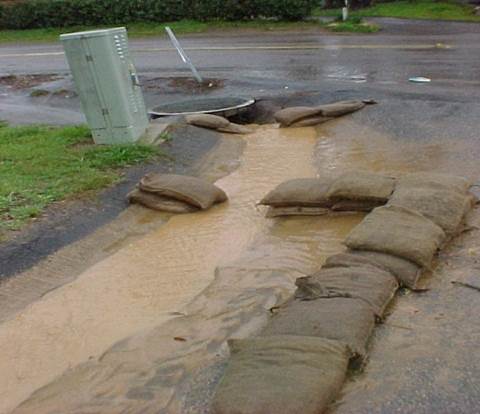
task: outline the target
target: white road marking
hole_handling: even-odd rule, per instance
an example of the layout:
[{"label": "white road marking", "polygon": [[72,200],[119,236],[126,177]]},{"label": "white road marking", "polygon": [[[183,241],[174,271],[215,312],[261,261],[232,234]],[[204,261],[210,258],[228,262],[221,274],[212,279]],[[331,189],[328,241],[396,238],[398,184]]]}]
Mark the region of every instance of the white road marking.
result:
[{"label": "white road marking", "polygon": [[[443,48],[451,48],[451,46],[445,45],[439,46],[435,44],[401,45],[374,44],[370,45],[335,45],[330,44],[326,45],[283,45],[261,46],[219,46],[197,47],[186,47],[183,49],[190,51],[248,51],[265,50],[269,51],[282,50],[326,50],[349,49],[394,49],[417,50]],[[59,51],[57,52],[42,52],[26,53],[0,54],[0,58],[43,57],[63,56],[64,52]],[[166,52],[174,52],[175,50],[171,48],[147,48],[139,49],[131,48],[132,52],[137,53]]]}]

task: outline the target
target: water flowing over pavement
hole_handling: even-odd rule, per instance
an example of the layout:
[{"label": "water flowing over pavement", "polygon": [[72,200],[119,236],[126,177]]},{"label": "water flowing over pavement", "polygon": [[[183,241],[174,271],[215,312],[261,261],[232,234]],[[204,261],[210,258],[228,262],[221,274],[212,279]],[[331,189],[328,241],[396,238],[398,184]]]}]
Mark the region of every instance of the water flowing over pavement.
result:
[{"label": "water flowing over pavement", "polygon": [[[480,334],[476,316],[480,308],[480,296],[478,291],[453,284],[452,281],[461,281],[473,277],[479,284],[480,240],[480,213],[478,206],[467,218],[469,231],[456,238],[440,254],[437,265],[432,273],[423,279],[423,284],[429,290],[421,294],[404,291],[391,307],[386,322],[376,329],[370,346],[369,359],[364,372],[355,374],[346,385],[340,397],[328,414],[389,414],[397,411],[405,414],[428,413],[447,413],[470,414],[478,411],[480,365],[478,346]],[[370,126],[347,120],[325,131],[324,140],[320,140],[316,158],[323,166],[327,162],[333,170],[341,165],[363,166],[369,170],[396,173],[415,171],[448,172],[464,176],[478,183],[480,175],[478,138],[457,135],[446,137],[442,131],[443,119],[429,122],[428,128],[438,132],[419,139],[398,139]]]},{"label": "water flowing over pavement", "polygon": [[[453,172],[473,178],[480,173],[476,162],[479,150],[470,139],[451,140],[432,137],[399,140],[362,121],[368,114],[368,108],[360,115],[334,122],[317,129],[282,129],[262,127],[245,139],[247,144],[239,169],[218,182],[231,197],[230,204],[205,213],[175,217],[163,228],[122,251],[121,265],[116,265],[117,254],[27,310],[26,315],[36,321],[33,308],[53,309],[71,291],[81,293],[91,284],[90,297],[80,296],[88,305],[79,310],[72,297],[71,304],[75,317],[67,322],[90,338],[80,355],[60,354],[47,361],[35,383],[15,383],[27,394],[61,374],[64,368],[57,365],[68,356],[71,366],[86,361],[35,393],[14,412],[21,413],[55,412],[60,407],[68,412],[129,412],[206,413],[213,390],[223,370],[228,352],[224,341],[230,337],[247,337],[258,331],[266,322],[269,309],[284,301],[293,291],[293,280],[318,268],[326,257],[342,250],[341,240],[362,217],[358,215],[333,218],[311,217],[269,221],[254,204],[266,191],[286,178],[330,174],[351,169],[365,169],[393,174],[419,170]],[[391,308],[391,315],[375,336],[365,374],[356,376],[347,384],[340,404],[331,409],[340,413],[361,412],[388,413],[393,405],[412,413],[423,404],[427,412],[444,407],[453,407],[466,414],[479,394],[473,381],[479,368],[469,362],[468,353],[457,352],[452,356],[452,342],[474,351],[477,335],[472,327],[472,306],[480,305],[475,293],[452,286],[450,281],[471,271],[479,250],[471,250],[479,238],[475,231],[462,236],[442,254],[437,271],[425,280],[432,292],[403,296]],[[452,400],[465,386],[468,392],[462,406],[437,404],[431,394],[442,385]],[[44,356],[53,343],[77,341],[71,329],[42,348]],[[83,317],[89,306],[95,312],[101,312],[94,322]],[[29,359],[30,372],[40,372],[35,369],[40,353]],[[140,332],[110,348],[106,345],[141,330]],[[146,266],[138,260],[147,247],[149,252]],[[413,368],[420,364],[430,371],[421,375]],[[25,324],[9,325],[10,332]],[[405,398],[397,397],[399,390],[405,390]],[[106,312],[113,303],[116,312]],[[49,332],[42,327],[37,332]]]},{"label": "water flowing over pavement", "polygon": [[[1,372],[8,373],[0,379],[2,410],[7,412],[36,389],[53,380],[67,369],[101,355],[114,343],[135,333],[168,321],[213,280],[216,267],[232,263],[241,258],[253,241],[265,236],[272,237],[277,242],[261,243],[243,259],[251,265],[258,260],[265,269],[277,268],[307,272],[314,270],[326,255],[340,248],[340,241],[360,218],[355,216],[343,219],[350,225],[342,226],[335,220],[325,222],[312,219],[286,222],[283,226],[272,226],[272,222],[264,218],[264,212],[254,205],[264,194],[276,185],[288,178],[315,175],[312,156],[316,140],[315,128],[294,130],[260,127],[256,133],[245,138],[247,143],[239,169],[216,183],[229,194],[230,203],[214,207],[211,211],[173,217],[166,225],[142,239],[127,246],[83,273],[73,282],[52,292],[0,326],[0,342],[3,350],[0,365]],[[289,289],[293,289],[294,273],[287,277]],[[290,244],[280,243],[292,239]]]},{"label": "water flowing over pavement", "polygon": [[[221,92],[270,90],[276,93],[287,84],[291,91],[318,91],[317,96],[298,95],[298,104],[318,103],[372,94],[381,104],[316,129],[284,130],[261,126],[254,135],[245,138],[247,145],[238,170],[217,182],[230,195],[231,202],[204,213],[177,217],[145,237],[121,243],[122,249],[79,276],[74,282],[54,291],[0,325],[0,412],[8,412],[27,399],[15,412],[43,413],[48,412],[160,412],[208,413],[208,401],[224,367],[227,352],[224,340],[231,336],[252,336],[265,322],[269,309],[292,293],[294,277],[318,268],[326,256],[342,250],[341,241],[361,217],[265,219],[263,210],[254,203],[279,182],[289,178],[329,174],[347,170],[362,169],[393,174],[422,170],[458,174],[478,182],[480,174],[478,59],[478,25],[437,23],[419,24],[409,34],[400,26],[412,28],[416,23],[398,21],[381,35],[365,38],[364,44],[449,44],[453,48],[404,49],[342,47],[358,44],[358,37],[294,34],[289,41],[328,42],[328,49],[254,52],[258,59],[245,59],[245,51],[230,60],[227,50],[203,58],[203,67],[216,77],[240,74]],[[376,329],[365,373],[352,376],[331,414],[450,413],[469,414],[478,411],[480,365],[478,356],[480,295],[474,290],[451,284],[452,280],[478,274],[480,233],[475,229],[459,237],[441,254],[437,269],[424,281],[430,290],[424,293],[404,293],[393,306],[385,324]],[[142,71],[179,72],[152,53],[139,58]],[[428,86],[411,85],[405,80],[411,75],[430,75],[434,81]],[[469,219],[478,226],[480,220],[478,208]],[[41,64],[55,66],[64,59],[60,57]],[[270,34],[266,40],[277,43],[280,35]],[[148,99],[161,99],[153,92]],[[192,39],[193,46],[203,40]]]}]

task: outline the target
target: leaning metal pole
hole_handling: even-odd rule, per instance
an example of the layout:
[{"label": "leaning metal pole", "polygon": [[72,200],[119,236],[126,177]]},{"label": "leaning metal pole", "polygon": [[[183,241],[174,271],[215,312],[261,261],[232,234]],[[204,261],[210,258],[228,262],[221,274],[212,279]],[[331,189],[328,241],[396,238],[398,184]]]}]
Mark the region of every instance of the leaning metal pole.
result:
[{"label": "leaning metal pole", "polygon": [[177,50],[183,62],[188,65],[193,75],[198,82],[202,84],[203,80],[188,56],[183,49],[173,32],[170,27],[165,27],[166,32],[169,36],[172,43]]}]

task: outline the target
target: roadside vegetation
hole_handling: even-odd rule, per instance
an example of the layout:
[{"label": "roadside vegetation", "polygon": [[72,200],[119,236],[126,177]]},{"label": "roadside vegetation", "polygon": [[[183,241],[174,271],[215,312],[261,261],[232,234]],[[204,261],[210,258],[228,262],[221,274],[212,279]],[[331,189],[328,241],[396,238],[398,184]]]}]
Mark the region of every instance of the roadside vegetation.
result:
[{"label": "roadside vegetation", "polygon": [[325,26],[328,30],[335,32],[340,32],[363,33],[374,33],[380,30],[380,26],[374,23],[366,22],[362,18],[357,16],[352,16],[354,17],[349,17],[346,21],[342,21],[341,17],[330,23],[326,23]]},{"label": "roadside vegetation", "polygon": [[0,207],[0,240],[6,231],[18,229],[32,218],[39,216],[49,204],[109,186],[121,179],[121,168],[144,162],[162,156],[157,148],[144,145],[129,145],[95,146],[87,128],[83,126],[76,126],[60,128],[37,126],[10,127],[1,122],[0,127]]},{"label": "roadside vegetation", "polygon": [[[350,17],[391,17],[411,19],[446,20],[465,21],[480,22],[480,16],[475,15],[473,6],[452,1],[419,0],[417,1],[401,0],[392,2],[378,3],[372,6],[356,10],[350,12]],[[334,16],[336,17],[341,15],[341,9],[319,9],[314,10],[314,15],[319,16]]]},{"label": "roadside vegetation", "polygon": [[[218,30],[253,29],[269,31],[288,30],[298,30],[316,28],[321,28],[322,26],[318,21],[309,21],[297,22],[262,20],[240,21],[236,22],[232,21],[208,21],[204,22],[200,21],[183,20],[181,21],[166,23],[155,23],[151,22],[126,24],[122,26],[127,27],[129,38],[142,38],[156,36],[165,36],[165,27],[169,25],[176,34],[199,33]],[[60,34],[89,30],[106,28],[111,26],[102,25],[98,26],[77,26],[65,28],[28,29],[20,30],[0,30],[0,43],[23,42],[47,42],[58,41]]]}]

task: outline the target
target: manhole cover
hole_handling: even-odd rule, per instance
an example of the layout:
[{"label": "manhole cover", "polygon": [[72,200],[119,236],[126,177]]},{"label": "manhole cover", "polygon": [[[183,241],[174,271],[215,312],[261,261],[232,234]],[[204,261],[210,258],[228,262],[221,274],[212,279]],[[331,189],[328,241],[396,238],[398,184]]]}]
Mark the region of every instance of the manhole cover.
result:
[{"label": "manhole cover", "polygon": [[221,113],[227,116],[234,116],[240,109],[245,108],[255,103],[254,98],[240,97],[216,97],[212,98],[195,99],[169,103],[157,106],[148,112],[153,116],[156,117],[178,115],[185,115],[199,113],[204,113],[217,114]]}]

